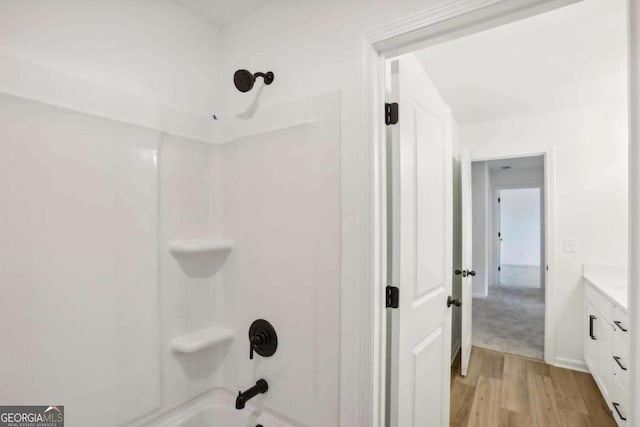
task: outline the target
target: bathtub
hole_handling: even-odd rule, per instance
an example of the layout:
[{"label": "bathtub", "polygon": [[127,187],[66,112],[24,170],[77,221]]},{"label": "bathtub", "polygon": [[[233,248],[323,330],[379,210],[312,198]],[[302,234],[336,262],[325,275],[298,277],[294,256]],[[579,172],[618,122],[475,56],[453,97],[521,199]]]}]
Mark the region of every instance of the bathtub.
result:
[{"label": "bathtub", "polygon": [[195,399],[146,424],[145,427],[253,427],[259,425],[266,427],[301,427],[301,425],[288,420],[268,410],[253,405],[249,401],[243,410],[235,410],[235,400],[236,394],[226,389],[214,389]]}]

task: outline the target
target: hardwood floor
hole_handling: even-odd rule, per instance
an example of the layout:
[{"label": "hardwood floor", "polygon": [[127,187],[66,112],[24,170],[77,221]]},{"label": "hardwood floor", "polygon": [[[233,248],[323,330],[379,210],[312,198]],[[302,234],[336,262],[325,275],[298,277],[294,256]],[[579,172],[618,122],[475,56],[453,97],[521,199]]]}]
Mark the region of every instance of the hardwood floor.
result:
[{"label": "hardwood floor", "polygon": [[616,427],[615,422],[591,375],[547,365],[543,362],[488,350],[473,347],[468,375],[464,378],[460,374],[459,355],[452,367],[451,384],[451,426],[478,427],[534,427],[560,426],[567,427]]}]

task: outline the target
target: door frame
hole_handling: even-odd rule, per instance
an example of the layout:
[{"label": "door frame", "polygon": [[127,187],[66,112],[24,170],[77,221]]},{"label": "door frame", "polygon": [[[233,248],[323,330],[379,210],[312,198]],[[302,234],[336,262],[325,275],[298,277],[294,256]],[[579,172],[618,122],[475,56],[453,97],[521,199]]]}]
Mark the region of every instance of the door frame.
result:
[{"label": "door frame", "polygon": [[[361,87],[360,116],[363,160],[360,181],[363,208],[362,215],[370,234],[363,236],[363,241],[370,245],[371,249],[368,256],[363,257],[360,269],[365,277],[370,277],[372,281],[364,280],[355,297],[361,304],[356,308],[362,317],[358,329],[358,374],[360,378],[357,398],[348,398],[349,403],[357,405],[357,417],[361,426],[384,427],[385,421],[386,377],[385,373],[387,336],[384,302],[387,277],[386,240],[387,227],[386,156],[386,131],[383,108],[385,97],[385,61],[396,56],[555,9],[581,1],[575,0],[451,0],[445,3],[408,16],[363,34],[360,40],[360,59]],[[545,358],[553,352],[551,340],[548,346],[545,341]],[[635,119],[630,114],[630,127],[634,129]],[[546,257],[553,257],[552,253],[548,251]],[[345,408],[346,413],[353,411]],[[632,182],[630,193],[634,186]]]},{"label": "door frame", "polygon": [[[584,366],[563,358],[557,358],[555,354],[555,325],[558,317],[554,305],[555,297],[554,292],[556,285],[556,255],[555,250],[556,246],[555,227],[555,147],[551,147],[537,152],[521,151],[499,152],[487,152],[471,156],[471,162],[512,159],[525,157],[542,156],[544,164],[543,168],[544,176],[543,200],[544,206],[544,256],[543,265],[547,267],[545,275],[545,309],[544,332],[544,361],[549,364],[570,369],[585,370]],[[513,188],[541,188],[538,186],[516,185],[512,187],[508,186],[497,187],[491,190]],[[490,225],[493,242],[498,233],[493,229],[495,225],[492,217]],[[492,243],[492,252],[489,257],[489,264],[498,260],[494,260],[495,248]],[[498,203],[492,191],[492,203],[491,208],[493,211]]]}]

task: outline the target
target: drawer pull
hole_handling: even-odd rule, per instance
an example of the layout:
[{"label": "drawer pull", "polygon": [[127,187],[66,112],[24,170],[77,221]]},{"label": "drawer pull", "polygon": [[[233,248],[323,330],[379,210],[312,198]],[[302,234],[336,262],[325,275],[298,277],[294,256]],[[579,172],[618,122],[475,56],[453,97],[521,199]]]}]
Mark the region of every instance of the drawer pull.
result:
[{"label": "drawer pull", "polygon": [[594,315],[590,315],[589,318],[589,335],[592,340],[596,340],[596,337],[594,336],[593,327],[593,323],[595,319],[596,321],[596,316]]},{"label": "drawer pull", "polygon": [[613,358],[621,369],[625,371],[627,371],[627,368],[622,365],[620,359],[622,359],[618,356],[613,356]]},{"label": "drawer pull", "polygon": [[622,421],[626,421],[627,420],[621,413],[619,409],[620,404],[615,402],[612,402],[612,404],[619,417]]},{"label": "drawer pull", "polygon": [[629,331],[627,329],[623,327],[621,321],[614,321],[614,323],[621,331],[625,332]]}]

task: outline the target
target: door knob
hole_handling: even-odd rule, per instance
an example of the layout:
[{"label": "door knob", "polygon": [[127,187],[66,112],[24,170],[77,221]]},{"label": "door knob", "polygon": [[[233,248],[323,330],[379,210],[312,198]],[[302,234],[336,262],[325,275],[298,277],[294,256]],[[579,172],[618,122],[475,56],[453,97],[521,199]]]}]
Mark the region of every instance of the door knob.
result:
[{"label": "door knob", "polygon": [[458,269],[457,269],[454,271],[455,275],[460,275],[464,272]]},{"label": "door knob", "polygon": [[476,275],[476,272],[472,270],[468,270],[467,273],[468,275],[473,277],[474,276]]},{"label": "door knob", "polygon": [[447,301],[447,307],[451,307],[451,305],[453,305],[457,307],[459,307],[463,304],[462,303],[459,298],[453,298],[452,296],[448,296]]}]

